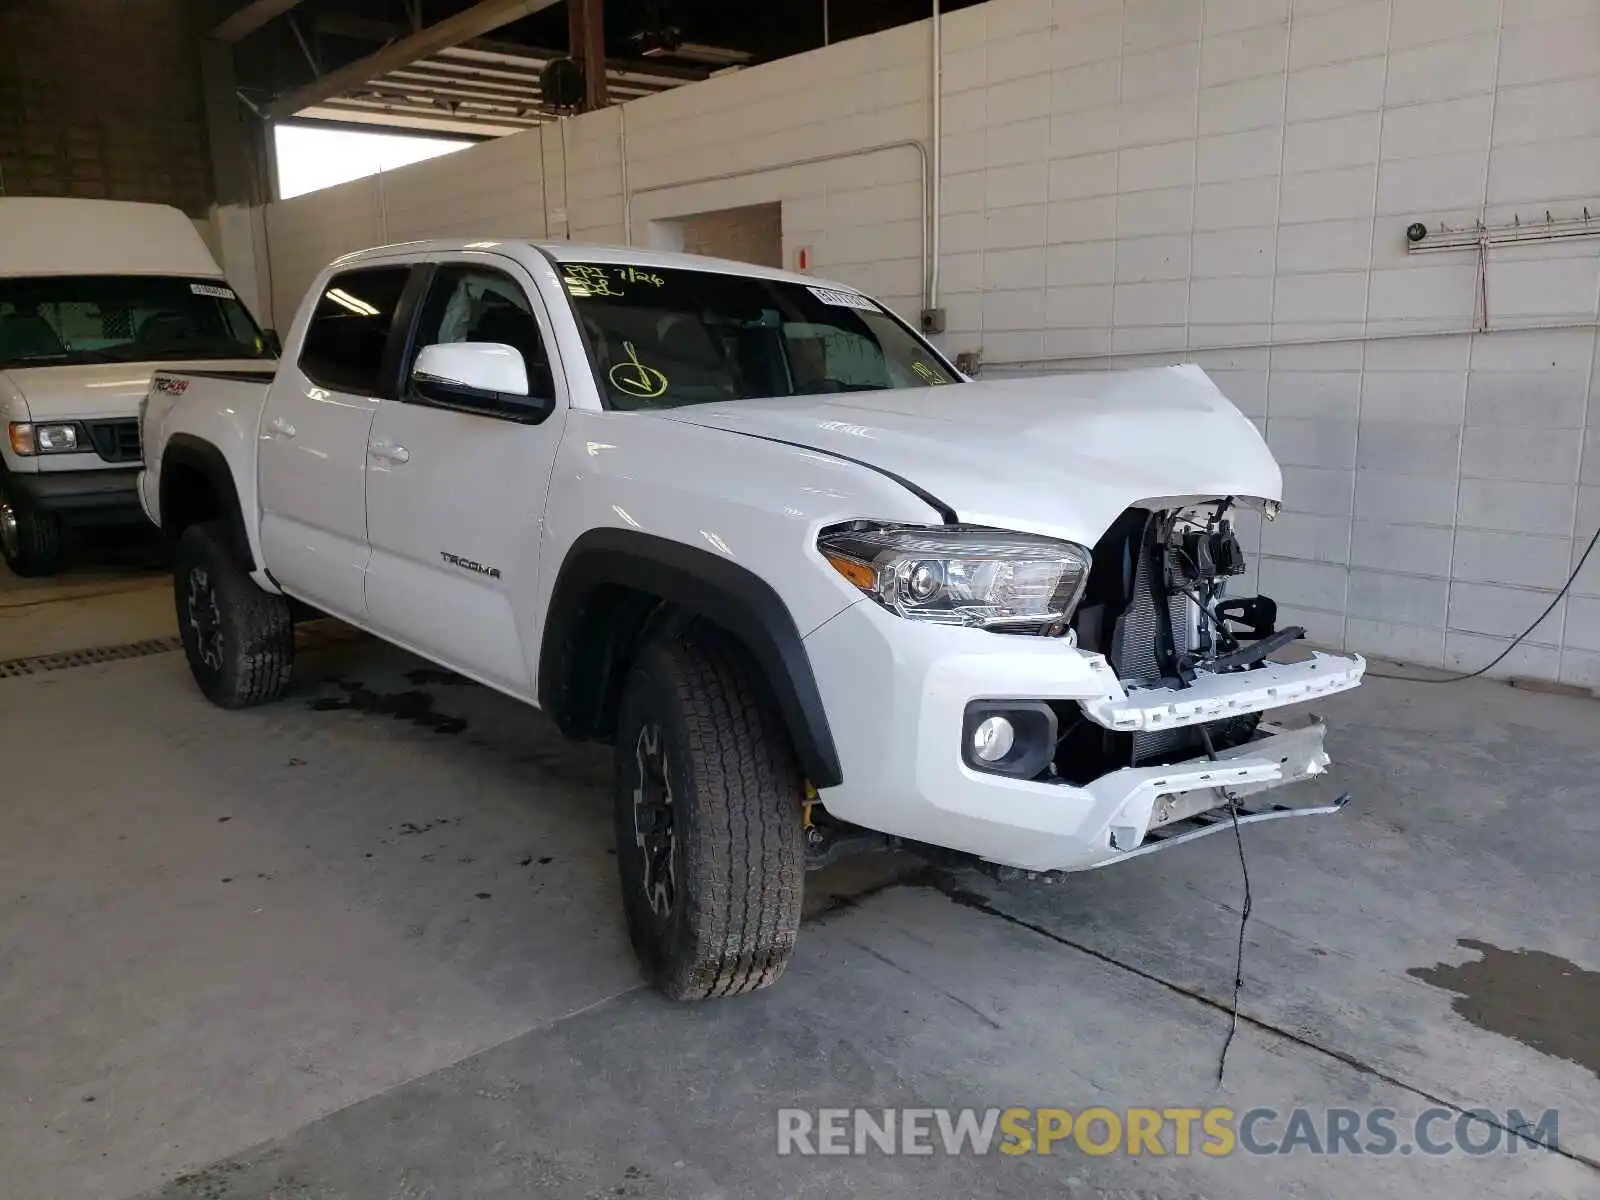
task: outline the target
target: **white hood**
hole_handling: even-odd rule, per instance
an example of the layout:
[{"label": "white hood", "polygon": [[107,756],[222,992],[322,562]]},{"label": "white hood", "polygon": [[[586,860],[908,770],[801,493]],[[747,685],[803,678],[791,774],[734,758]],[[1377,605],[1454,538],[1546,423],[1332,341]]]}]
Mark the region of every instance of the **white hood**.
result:
[{"label": "white hood", "polygon": [[244,359],[240,360],[208,360],[186,364],[177,362],[113,363],[16,367],[0,372],[0,407],[16,410],[26,405],[26,416],[19,411],[11,419],[41,422],[54,420],[127,418],[137,415],[139,404],[149,389],[152,375],[156,370],[179,371],[193,369],[206,371],[273,370],[273,359]]},{"label": "white hood", "polygon": [[812,447],[894,473],[950,506],[962,522],[1046,534],[1092,546],[1123,510],[1142,501],[1173,498],[1281,499],[1281,471],[1258,431],[1196,366],[1079,374],[933,387],[687,406],[662,413],[673,420]]}]

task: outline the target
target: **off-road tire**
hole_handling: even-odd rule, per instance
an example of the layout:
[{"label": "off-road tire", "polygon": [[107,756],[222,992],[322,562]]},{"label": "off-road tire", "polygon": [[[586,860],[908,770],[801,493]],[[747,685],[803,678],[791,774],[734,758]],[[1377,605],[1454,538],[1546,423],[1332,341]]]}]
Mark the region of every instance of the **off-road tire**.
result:
[{"label": "off-road tire", "polygon": [[[671,999],[690,1000],[743,994],[774,984],[789,962],[800,920],[804,873],[803,824],[804,781],[787,734],[745,653],[715,631],[700,627],[671,638],[652,641],[639,653],[625,684],[617,730],[615,809],[618,865],[630,939],[654,986]],[[636,790],[644,787],[646,747],[653,728],[664,751],[665,770],[653,777],[669,782],[671,899],[652,908],[651,871],[640,828]]]},{"label": "off-road tire", "polygon": [[[15,523],[14,528],[0,531],[0,554],[11,571],[18,576],[37,577],[55,574],[61,569],[65,558],[62,527],[58,517],[51,513],[34,510],[23,503],[9,486],[5,472],[0,470],[0,506],[8,507],[10,517]],[[6,513],[0,510],[0,520],[5,519]]]},{"label": "off-road tire", "polygon": [[204,696],[222,708],[237,709],[267,702],[280,696],[291,680],[294,636],[288,600],[258,588],[232,550],[225,523],[217,520],[189,526],[180,536],[174,558],[174,596],[180,634],[191,671]]}]

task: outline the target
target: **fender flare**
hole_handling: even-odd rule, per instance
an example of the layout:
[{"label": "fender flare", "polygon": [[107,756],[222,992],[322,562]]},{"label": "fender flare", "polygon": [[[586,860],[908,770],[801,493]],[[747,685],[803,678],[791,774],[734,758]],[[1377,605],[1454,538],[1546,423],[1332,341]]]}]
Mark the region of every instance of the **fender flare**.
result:
[{"label": "fender flare", "polygon": [[719,555],[667,539],[633,531],[605,528],[587,531],[574,542],[562,563],[551,596],[541,644],[538,683],[539,704],[568,736],[587,737],[599,733],[616,665],[607,652],[604,670],[579,672],[574,667],[584,648],[577,640],[594,614],[592,599],[608,584],[654,596],[688,615],[701,617],[728,632],[744,646],[771,690],[807,778],[816,787],[837,786],[842,780],[840,761],[802,636],[782,598],[763,578]]},{"label": "fender flare", "polygon": [[172,435],[163,448],[160,459],[159,478],[160,509],[163,532],[172,537],[182,532],[171,525],[169,502],[173,495],[170,489],[171,467],[181,466],[198,472],[211,487],[222,509],[221,516],[228,528],[230,541],[242,567],[253,572],[256,568],[233,473],[222,451],[211,443],[193,435],[179,432]]}]

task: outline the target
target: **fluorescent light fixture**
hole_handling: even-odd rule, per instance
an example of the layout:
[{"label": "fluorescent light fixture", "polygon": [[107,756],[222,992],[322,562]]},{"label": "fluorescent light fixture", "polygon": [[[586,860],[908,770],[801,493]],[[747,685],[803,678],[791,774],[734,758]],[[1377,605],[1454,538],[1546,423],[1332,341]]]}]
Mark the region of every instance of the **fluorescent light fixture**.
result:
[{"label": "fluorescent light fixture", "polygon": [[329,288],[325,294],[327,298],[332,300],[353,313],[363,316],[376,316],[379,309],[339,288]]}]

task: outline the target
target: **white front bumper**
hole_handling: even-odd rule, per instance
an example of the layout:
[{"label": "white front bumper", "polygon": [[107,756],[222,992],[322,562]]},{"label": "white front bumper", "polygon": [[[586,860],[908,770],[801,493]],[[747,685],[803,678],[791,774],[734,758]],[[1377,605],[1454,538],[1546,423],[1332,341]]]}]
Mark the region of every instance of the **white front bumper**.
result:
[{"label": "white front bumper", "polygon": [[1362,658],[1319,655],[1302,664],[1273,664],[1259,670],[1199,678],[1191,689],[1126,691],[1102,656],[1071,647],[1066,641],[916,624],[863,601],[844,611],[807,637],[807,647],[841,759],[844,783],[819,793],[830,813],[867,828],[1030,870],[1081,870],[1107,864],[1140,847],[1165,812],[1170,819],[1223,804],[1223,786],[1241,796],[1321,773],[1327,763],[1319,726],[1293,732],[1264,724],[1265,737],[1207,760],[1113,771],[1084,786],[1016,779],[971,769],[961,759],[962,722],[971,700],[1076,700],[1087,719],[1116,730],[1164,729],[1274,708],[1357,686],[1366,665]]}]

